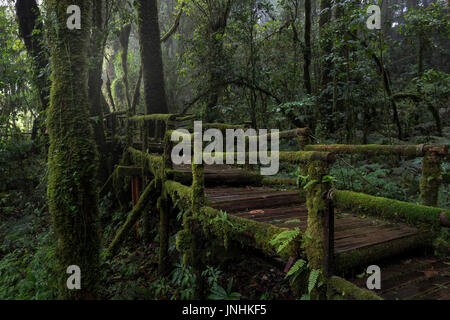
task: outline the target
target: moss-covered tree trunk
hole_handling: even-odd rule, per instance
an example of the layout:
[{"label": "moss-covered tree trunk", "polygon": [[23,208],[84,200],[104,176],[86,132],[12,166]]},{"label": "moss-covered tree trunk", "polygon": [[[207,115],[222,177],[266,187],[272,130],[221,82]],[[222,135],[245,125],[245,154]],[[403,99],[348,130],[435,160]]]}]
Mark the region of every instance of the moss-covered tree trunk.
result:
[{"label": "moss-covered tree trunk", "polygon": [[43,33],[44,35],[40,11],[38,6],[36,0],[16,0],[16,12],[20,35],[23,39],[28,53],[32,59],[33,79],[34,83],[39,92],[40,104],[38,116],[33,125],[32,140],[38,141],[43,150],[46,151],[48,142],[48,138],[45,133],[46,129],[45,120],[45,112],[48,108],[49,102],[50,81],[49,77],[48,58],[48,51],[44,44]]},{"label": "moss-covered tree trunk", "polygon": [[[331,187],[329,182],[322,182],[324,177],[330,172],[327,161],[314,161],[310,163],[308,170],[309,181],[316,181],[307,188],[307,199],[308,217],[307,221],[308,227],[306,232],[309,236],[305,238],[305,250],[308,260],[311,269],[322,270],[318,282],[326,283],[325,279],[332,275],[333,271],[334,233],[334,222],[333,209],[329,193]],[[314,298],[325,299],[326,288],[322,288],[314,290]]]},{"label": "moss-covered tree trunk", "polygon": [[[56,17],[51,20],[49,38],[51,53],[52,81],[50,104],[48,115],[48,127],[50,139],[49,163],[48,201],[54,230],[57,237],[56,246],[60,299],[95,299],[99,276],[99,254],[100,244],[98,222],[98,212],[96,190],[97,150],[89,117],[88,84],[88,57],[92,16],[92,2],[87,0],[46,0],[50,16]],[[69,30],[65,25],[68,18],[67,9],[69,5],[78,5],[81,10],[82,29]],[[81,268],[81,290],[69,290],[66,285],[67,278],[66,269],[73,264]]]},{"label": "moss-covered tree trunk", "polygon": [[441,157],[435,152],[429,151],[425,156],[423,160],[422,171],[422,176],[420,184],[421,197],[421,201],[423,205],[430,206],[437,206],[439,190],[442,180],[441,176],[442,172],[441,163]]},{"label": "moss-covered tree trunk", "polygon": [[157,4],[157,0],[138,0],[136,5],[137,9],[139,38],[141,54],[141,60],[143,67],[144,91],[144,95],[147,114],[164,114],[168,113],[168,108],[166,100],[164,76],[160,38],[160,33]]}]

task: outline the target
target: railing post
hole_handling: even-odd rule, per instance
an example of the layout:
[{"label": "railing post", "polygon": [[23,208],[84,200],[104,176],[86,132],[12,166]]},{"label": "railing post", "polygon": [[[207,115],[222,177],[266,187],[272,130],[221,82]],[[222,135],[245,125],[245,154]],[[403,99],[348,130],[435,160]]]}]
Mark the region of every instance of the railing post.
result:
[{"label": "railing post", "polygon": [[[306,231],[308,235],[305,240],[305,250],[309,264],[311,269],[319,269],[323,271],[320,279],[326,284],[326,279],[332,275],[334,270],[334,211],[332,201],[332,197],[331,180],[326,178],[329,174],[329,162],[321,160],[310,162],[308,169],[308,180],[310,184],[307,188],[307,201],[308,215],[307,222],[308,226]],[[318,299],[324,298],[324,291],[320,289],[315,292]]]},{"label": "railing post", "polygon": [[192,172],[193,176],[192,189],[192,212],[185,222],[185,227],[187,227],[188,231],[191,235],[192,242],[190,243],[189,258],[196,276],[196,282],[194,294],[194,299],[205,299],[206,282],[202,275],[203,269],[203,252],[202,248],[203,244],[201,240],[201,231],[199,230],[198,219],[202,207],[205,203],[204,185],[205,185],[204,177],[203,154],[203,142],[197,138],[197,141],[194,136],[194,155],[192,163]]},{"label": "railing post", "polygon": [[162,275],[166,274],[168,270],[168,258],[169,236],[169,208],[167,198],[163,190],[163,194],[158,198],[157,203],[157,207],[159,211],[160,216],[159,223],[160,221],[159,230],[160,244],[159,253],[158,274]]},{"label": "railing post", "polygon": [[430,206],[437,206],[438,196],[440,186],[442,182],[442,178],[441,157],[437,151],[431,150],[425,154],[423,161],[422,168],[422,176],[420,184],[421,201],[423,205]]}]

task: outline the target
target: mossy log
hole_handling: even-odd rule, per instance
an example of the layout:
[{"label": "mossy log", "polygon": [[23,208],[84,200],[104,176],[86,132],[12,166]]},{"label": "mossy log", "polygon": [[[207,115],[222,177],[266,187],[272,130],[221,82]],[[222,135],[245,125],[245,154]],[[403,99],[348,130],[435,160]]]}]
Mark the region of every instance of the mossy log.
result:
[{"label": "mossy log", "polygon": [[316,152],[312,151],[308,152],[303,151],[291,152],[282,151],[280,152],[274,152],[268,151],[267,153],[257,152],[235,152],[231,153],[225,152],[203,153],[203,157],[208,156],[219,158],[223,158],[223,163],[226,163],[227,156],[233,156],[234,162],[235,164],[241,155],[245,159],[245,163],[249,163],[249,158],[257,159],[266,156],[273,159],[274,157],[278,156],[280,161],[288,162],[295,164],[303,164],[308,163],[312,161],[325,161],[331,163],[335,161],[335,158],[333,154],[328,152]]},{"label": "mossy log", "polygon": [[262,181],[262,185],[267,186],[296,186],[297,184],[297,179],[293,178],[263,178]]},{"label": "mossy log", "polygon": [[145,152],[140,151],[131,147],[128,148],[129,157],[130,161],[134,164],[143,168],[145,173],[149,173],[155,177],[163,178],[164,173],[164,160],[162,156],[157,156],[149,154]]},{"label": "mossy log", "polygon": [[[240,170],[241,172],[236,172],[231,173],[223,172],[205,172],[205,186],[211,187],[216,186],[222,185],[239,186],[246,185],[257,186],[261,186],[263,178],[259,173],[244,170]],[[179,182],[185,185],[192,185],[192,174],[189,172],[182,171],[174,169],[166,169],[166,173],[167,179]]]},{"label": "mossy log", "polygon": [[136,205],[129,214],[123,226],[119,230],[116,234],[108,249],[108,255],[114,255],[117,251],[119,247],[126,238],[129,232],[141,216],[143,211],[146,207],[147,203],[152,199],[156,199],[158,197],[161,190],[160,181],[159,183],[157,179],[153,179],[150,183],[145,189]]},{"label": "mossy log", "polygon": [[133,122],[142,123],[146,121],[163,121],[165,122],[170,121],[176,119],[177,115],[175,114],[150,114],[148,115],[144,115],[131,117],[130,116],[129,121]]},{"label": "mossy log", "polygon": [[192,205],[192,188],[184,185],[178,182],[168,180],[164,182],[164,190],[174,203],[176,202],[180,203],[181,207],[184,208],[190,208]]},{"label": "mossy log", "polygon": [[448,146],[444,145],[440,146],[426,145],[307,145],[304,151],[331,152],[337,154],[360,154],[374,156],[382,156],[396,155],[410,158],[421,157],[430,151],[435,151],[442,155],[448,155]]},{"label": "mossy log", "polygon": [[348,191],[342,191],[336,190],[334,193],[334,202],[337,208],[344,210],[349,210],[356,214],[365,214],[391,221],[403,222],[412,225],[423,228],[431,229],[435,229],[439,227],[439,221],[440,213],[444,211],[449,215],[450,211],[437,208],[420,205],[379,197]]},{"label": "mossy log", "polygon": [[229,243],[235,242],[243,246],[258,249],[268,256],[279,256],[286,261],[291,257],[299,257],[303,255],[300,245],[300,241],[301,235],[298,236],[298,241],[293,241],[285,248],[281,252],[277,252],[278,246],[271,243],[275,236],[287,230],[267,223],[259,222],[231,215],[226,215],[213,208],[205,206],[200,209],[200,214],[197,218],[198,222],[202,227],[202,230],[206,238],[215,237],[221,240],[227,249]]},{"label": "mossy log", "polygon": [[328,300],[383,300],[381,297],[368,290],[364,289],[358,287],[352,283],[340,277],[333,276],[328,279],[327,284],[327,296]]}]

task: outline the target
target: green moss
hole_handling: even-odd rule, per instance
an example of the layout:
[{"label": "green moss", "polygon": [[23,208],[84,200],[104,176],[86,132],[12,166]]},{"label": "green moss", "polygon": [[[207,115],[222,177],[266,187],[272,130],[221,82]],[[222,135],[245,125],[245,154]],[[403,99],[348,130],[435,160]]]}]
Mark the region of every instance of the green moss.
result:
[{"label": "green moss", "polygon": [[[326,200],[327,194],[330,188],[329,183],[316,183],[311,185],[307,188],[306,201],[308,212],[308,225],[307,232],[310,237],[305,238],[305,249],[311,268],[316,269],[322,269],[326,268],[324,258],[325,254],[324,222],[325,224],[324,218],[326,215],[328,210]],[[329,172],[327,163],[315,161],[310,164],[308,171],[309,179],[313,180],[322,181],[322,177]]]},{"label": "green moss", "polygon": [[240,245],[258,249],[270,256],[280,256],[286,260],[290,257],[297,257],[301,255],[300,240],[298,242],[294,241],[278,254],[277,247],[271,243],[275,236],[286,230],[267,223],[263,223],[230,215],[225,216],[215,209],[210,207],[202,207],[201,214],[198,218],[199,222],[202,226],[203,233],[208,238],[213,237],[220,238],[226,248],[230,242],[240,243]]},{"label": "green moss", "polygon": [[397,146],[389,145],[309,145],[305,147],[305,151],[330,152],[340,154],[356,154],[373,155],[371,156],[380,155],[389,156],[394,154],[409,157],[418,157],[423,156],[425,151],[431,146],[401,145]]},{"label": "green moss", "polygon": [[394,200],[380,197],[376,197],[364,194],[347,191],[340,191],[336,190],[334,193],[334,202],[337,207],[344,210],[350,210],[356,214],[365,214],[381,218],[390,221],[394,221],[403,222],[420,227],[438,229],[440,224],[439,219],[441,212],[448,212],[450,211],[437,208],[430,207]]},{"label": "green moss", "polygon": [[141,122],[141,123],[145,121],[161,121],[165,122],[170,121],[176,119],[176,115],[172,114],[152,114],[148,115],[136,116],[130,118],[129,120],[133,122]]},{"label": "green moss", "polygon": [[446,259],[447,261],[450,257],[450,232],[449,228],[442,228],[440,231],[439,236],[434,240],[433,245],[433,246],[435,250],[435,254],[441,258],[442,259]]},{"label": "green moss", "polygon": [[183,184],[186,185],[191,185],[192,183],[192,175],[189,173],[174,169],[166,169],[166,176],[168,180],[172,180]]},{"label": "green moss", "polygon": [[422,178],[420,183],[421,199],[423,205],[430,206],[436,206],[437,204],[439,189],[442,181],[441,174],[441,160],[440,156],[433,152],[431,153],[427,153],[423,160],[422,169]]},{"label": "green moss", "polygon": [[195,214],[199,213],[199,209],[205,204],[204,183],[205,185],[204,178],[204,169],[202,164],[194,164],[193,162],[192,167],[193,180],[192,187],[192,205],[194,213]]},{"label": "green moss", "polygon": [[383,300],[382,298],[372,292],[358,287],[352,283],[342,278],[335,276],[328,278],[327,285],[327,296],[329,300]]},{"label": "green moss", "polygon": [[190,245],[192,242],[193,241],[191,233],[186,230],[182,230],[177,233],[176,242],[176,247],[178,251],[182,252],[188,250],[189,250]]},{"label": "green moss", "polygon": [[[51,50],[52,85],[47,121],[50,141],[49,157],[48,204],[53,226],[57,239],[55,244],[58,270],[60,297],[64,299],[94,299],[100,274],[99,261],[100,239],[99,235],[97,187],[96,182],[98,154],[90,119],[88,95],[88,55],[90,43],[90,29],[92,2],[85,0],[77,2],[81,9],[83,25],[81,30],[69,30],[65,28],[67,17],[66,8],[73,3],[67,0],[49,0],[47,3],[48,13],[54,16],[48,27],[48,38]],[[80,290],[68,290],[66,284],[67,278],[66,269],[72,265],[78,265],[83,273]]]},{"label": "green moss", "polygon": [[171,198],[173,202],[179,201],[181,206],[184,208],[190,208],[192,205],[192,188],[189,187],[181,184],[177,182],[168,180],[164,182],[164,187],[165,191],[170,198]]},{"label": "green moss", "polygon": [[158,177],[164,180],[164,160],[162,156],[157,156],[146,153],[135,149],[131,147],[127,149],[130,156],[130,160],[133,164],[143,167],[145,172],[150,172],[154,177]]}]

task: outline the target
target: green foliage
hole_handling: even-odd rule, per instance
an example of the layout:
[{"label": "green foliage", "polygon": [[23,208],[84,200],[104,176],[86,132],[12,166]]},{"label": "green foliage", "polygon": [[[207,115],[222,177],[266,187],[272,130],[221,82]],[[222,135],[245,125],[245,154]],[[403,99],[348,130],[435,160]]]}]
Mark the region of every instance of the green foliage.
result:
[{"label": "green foliage", "polygon": [[211,290],[211,294],[209,295],[209,299],[214,300],[239,300],[241,296],[240,293],[234,292],[232,292],[232,290],[233,278],[231,278],[228,283],[227,289],[226,290],[222,287],[216,283],[217,284],[214,284]]},{"label": "green foliage", "polygon": [[299,237],[301,233],[299,228],[296,228],[292,229],[286,230],[278,234],[271,240],[270,239],[270,244],[274,246],[277,246],[277,251],[278,253],[282,251],[293,241]]}]

